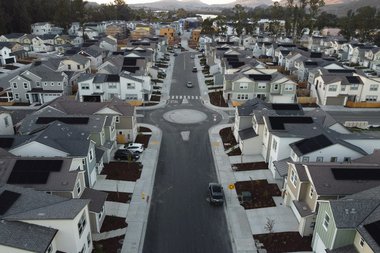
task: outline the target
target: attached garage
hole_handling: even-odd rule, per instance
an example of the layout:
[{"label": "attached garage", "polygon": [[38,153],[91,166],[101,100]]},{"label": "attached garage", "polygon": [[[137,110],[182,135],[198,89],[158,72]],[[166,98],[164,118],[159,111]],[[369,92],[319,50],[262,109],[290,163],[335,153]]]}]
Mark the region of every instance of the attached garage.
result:
[{"label": "attached garage", "polygon": [[346,96],[338,96],[336,97],[328,97],[327,96],[325,105],[335,105],[344,106],[346,102]]}]

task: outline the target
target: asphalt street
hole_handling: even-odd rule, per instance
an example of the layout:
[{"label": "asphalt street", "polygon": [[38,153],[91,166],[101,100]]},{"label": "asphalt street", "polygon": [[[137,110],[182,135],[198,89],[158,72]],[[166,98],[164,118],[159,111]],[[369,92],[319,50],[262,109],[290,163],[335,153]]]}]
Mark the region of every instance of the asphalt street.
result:
[{"label": "asphalt street", "polygon": [[[143,249],[143,253],[207,253],[232,253],[231,243],[223,207],[217,207],[209,205],[207,188],[209,182],[217,181],[208,135],[208,129],[219,122],[222,118],[214,112],[203,106],[200,100],[190,100],[184,104],[182,99],[169,100],[166,107],[156,110],[146,111],[145,117],[138,119],[142,122],[158,126],[163,133],[151,204]],[[180,53],[175,60],[170,95],[189,95],[200,96],[196,74],[191,71],[194,65],[194,60],[190,58],[191,53]],[[201,111],[207,115],[207,119],[193,124],[179,124],[166,121],[162,115],[166,112],[177,109],[189,109]],[[191,81],[194,85],[193,89],[186,87],[186,81]]]}]

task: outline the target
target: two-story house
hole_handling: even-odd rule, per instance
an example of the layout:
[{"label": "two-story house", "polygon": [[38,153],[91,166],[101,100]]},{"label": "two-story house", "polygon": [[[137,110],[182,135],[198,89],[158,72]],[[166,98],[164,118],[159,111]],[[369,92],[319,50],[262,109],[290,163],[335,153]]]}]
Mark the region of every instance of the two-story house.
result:
[{"label": "two-story house", "polygon": [[[79,199],[70,199],[48,194],[17,186],[6,184],[0,186],[0,198],[1,202],[0,223],[1,232],[0,237],[0,252],[78,252],[89,253],[93,250],[91,231],[89,223],[89,212],[88,210],[89,200]],[[33,178],[41,180],[40,176]],[[28,180],[33,180],[30,176]]]},{"label": "two-story house", "polygon": [[299,223],[299,233],[303,236],[307,236],[312,234],[315,226],[317,213],[321,211],[318,207],[318,203],[330,200],[338,199],[365,190],[375,187],[380,185],[380,179],[375,177],[367,177],[372,173],[379,174],[379,169],[378,165],[361,163],[305,163],[298,163],[300,164],[289,163],[288,176],[285,183],[284,202],[287,206],[290,206]]},{"label": "two-story house", "polygon": [[81,49],[81,50],[78,54],[83,56],[89,59],[90,61],[90,67],[92,71],[94,71],[102,64],[103,60],[103,52],[104,50],[99,47],[95,45],[91,45],[93,46],[86,47]]},{"label": "two-story house", "polygon": [[0,42],[0,65],[2,65],[16,63],[16,58],[14,54],[12,52],[11,48],[11,44],[8,42]]},{"label": "two-story house", "polygon": [[0,111],[0,135],[12,135],[14,134],[14,130],[12,118],[10,113],[6,111]]}]

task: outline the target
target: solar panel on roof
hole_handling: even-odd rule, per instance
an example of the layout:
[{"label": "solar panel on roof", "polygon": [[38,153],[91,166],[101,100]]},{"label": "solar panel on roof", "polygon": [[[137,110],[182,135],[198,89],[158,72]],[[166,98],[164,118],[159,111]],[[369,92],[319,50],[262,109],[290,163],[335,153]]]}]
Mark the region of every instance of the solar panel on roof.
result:
[{"label": "solar panel on roof", "polygon": [[6,149],[11,147],[14,141],[14,138],[10,137],[3,137],[5,138],[0,138],[0,147],[2,148],[6,148]]},{"label": "solar panel on roof", "polygon": [[0,204],[1,202],[0,209],[0,215],[4,215],[9,209],[16,201],[20,196],[21,194],[16,192],[5,190],[0,194]]},{"label": "solar panel on roof", "polygon": [[130,66],[135,66],[137,61],[137,60],[138,59],[134,58],[127,57],[125,58],[124,59],[123,65]]},{"label": "solar panel on roof", "polygon": [[277,104],[272,104],[272,109],[277,110],[301,110],[301,107],[297,104],[287,104],[275,103]]},{"label": "solar panel on roof", "polygon": [[123,72],[124,71],[127,71],[133,73],[134,73],[139,70],[139,67],[129,66],[126,66],[122,67]]},{"label": "solar panel on roof", "polygon": [[375,169],[369,168],[331,168],[333,175],[336,180],[380,180],[380,169],[374,168]]},{"label": "solar panel on roof", "polygon": [[240,67],[244,65],[244,62],[229,62],[229,64],[232,68],[236,68]]},{"label": "solar panel on roof", "polygon": [[330,73],[351,73],[355,72],[355,70],[345,69],[328,69],[327,71]]},{"label": "solar panel on roof", "polygon": [[17,160],[9,177],[6,183],[13,184],[42,184],[46,183],[51,172],[58,172],[62,169],[63,160]]},{"label": "solar panel on roof", "polygon": [[322,53],[318,52],[311,52],[310,54],[310,58],[321,58],[322,57]]},{"label": "solar panel on roof", "polygon": [[84,124],[88,124],[89,120],[89,117],[40,117],[36,120],[36,124],[48,124],[54,121],[59,121],[68,124],[80,124],[80,125]]},{"label": "solar panel on roof", "polygon": [[107,75],[106,78],[106,82],[119,82],[120,78],[120,76],[115,74],[109,74],[111,75]]},{"label": "solar panel on roof", "polygon": [[349,83],[354,84],[361,84],[361,81],[359,77],[357,76],[346,76],[346,80],[347,79]]},{"label": "solar panel on roof", "polygon": [[371,236],[376,242],[379,246],[380,244],[380,221],[377,221],[372,223],[364,225],[364,227]]},{"label": "solar panel on roof", "polygon": [[309,124],[313,123],[313,119],[310,117],[285,117],[279,116],[281,117],[276,116],[274,117],[268,117],[271,125],[271,128],[274,130],[284,130],[285,128],[284,124]]},{"label": "solar panel on roof", "polygon": [[273,78],[272,77],[271,75],[261,74],[250,74],[249,77],[250,78],[254,79],[252,80],[261,81],[269,81]]},{"label": "solar panel on roof", "polygon": [[330,139],[329,139],[324,135],[319,135],[314,137],[302,140],[302,141],[297,142],[294,144],[299,150],[302,154],[307,154],[311,152],[319,150],[325,147],[327,147],[333,144]]}]

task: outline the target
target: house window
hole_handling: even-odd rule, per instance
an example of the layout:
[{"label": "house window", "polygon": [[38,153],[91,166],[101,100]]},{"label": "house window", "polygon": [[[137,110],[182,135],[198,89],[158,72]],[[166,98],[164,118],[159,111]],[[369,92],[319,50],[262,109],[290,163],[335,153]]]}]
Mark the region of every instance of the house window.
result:
[{"label": "house window", "polygon": [[371,84],[370,87],[370,91],[377,91],[378,90],[378,86],[380,85],[375,84]]},{"label": "house window", "polygon": [[337,162],[337,157],[331,157],[330,162]]},{"label": "house window", "polygon": [[89,232],[87,235],[87,245],[90,246],[91,244],[91,237]]},{"label": "house window", "polygon": [[19,99],[19,94],[17,93],[14,94],[15,99],[19,100],[17,99]]},{"label": "house window", "polygon": [[47,82],[44,82],[44,86],[47,86]]},{"label": "house window", "polygon": [[77,68],[79,71],[80,69],[80,65],[78,63]]},{"label": "house window", "polygon": [[100,89],[100,85],[97,84],[95,87],[97,88],[95,89]]},{"label": "house window", "polygon": [[265,89],[266,88],[266,84],[258,84],[258,89]]},{"label": "house window", "polygon": [[61,86],[61,84],[62,83],[58,82],[58,86]]},{"label": "house window", "polygon": [[366,101],[370,102],[374,102],[377,101],[378,96],[371,95],[367,95],[366,97]]},{"label": "house window", "polygon": [[350,89],[351,90],[358,90],[359,84],[351,84]]},{"label": "house window", "polygon": [[246,83],[240,83],[239,88],[242,89],[248,89],[248,84]]},{"label": "house window", "polygon": [[68,70],[71,70],[71,65],[69,63],[68,68]]},{"label": "house window", "polygon": [[289,84],[285,85],[285,89],[284,87],[285,91],[292,91],[293,89],[293,85],[290,85]]},{"label": "house window", "polygon": [[323,222],[323,226],[327,232],[327,230],[329,225],[330,219],[329,215],[326,213],[325,212],[325,216]]},{"label": "house window", "polygon": [[302,162],[309,162],[309,157],[308,156],[304,156],[303,158],[302,156]]},{"label": "house window", "polygon": [[91,162],[93,159],[93,150],[91,149],[89,154],[90,160]]},{"label": "house window", "polygon": [[312,185],[310,188],[310,193],[309,194],[310,198],[313,198],[314,192],[314,188]]},{"label": "house window", "polygon": [[272,144],[272,148],[275,152],[277,148],[277,142],[274,138]]},{"label": "house window", "polygon": [[248,94],[237,94],[237,99],[241,100],[248,99]]},{"label": "house window", "polygon": [[316,162],[323,162],[323,157],[317,157],[316,160]]},{"label": "house window", "polygon": [[118,116],[115,117],[115,122],[118,123],[120,123],[120,117]]},{"label": "house window", "polygon": [[109,83],[108,86],[108,88],[113,89],[117,88],[117,84],[115,83]]},{"label": "house window", "polygon": [[82,91],[83,90],[89,90],[89,84],[85,83],[83,84],[81,84]]},{"label": "house window", "polygon": [[310,224],[310,228],[313,229],[314,229],[315,225],[315,222],[311,222]]},{"label": "house window", "polygon": [[13,88],[16,89],[17,89],[17,83],[13,83]]},{"label": "house window", "polygon": [[36,82],[36,87],[40,87],[40,82]]},{"label": "house window", "polygon": [[86,219],[85,212],[84,212],[81,217],[77,225],[78,227],[79,236],[81,236],[81,235],[85,228],[86,224]]},{"label": "house window", "polygon": [[28,89],[28,84],[27,83],[23,83],[24,88],[27,89]]},{"label": "house window", "polygon": [[29,100],[29,94],[25,94],[26,101],[27,100]]},{"label": "house window", "polygon": [[81,193],[81,187],[80,180],[78,180],[76,184],[77,191],[78,195]]},{"label": "house window", "polygon": [[341,87],[341,91],[345,91],[346,87],[347,86],[343,85]]},{"label": "house window", "polygon": [[349,157],[344,157],[344,162],[351,162],[351,158]]},{"label": "house window", "polygon": [[337,91],[337,85],[329,85],[328,88],[329,86],[328,91]]},{"label": "house window", "polygon": [[86,164],[86,160],[84,158],[82,161],[83,166],[84,165]]},{"label": "house window", "polygon": [[294,170],[291,171],[291,175],[290,179],[293,185],[296,187],[297,181],[298,181],[298,177]]},{"label": "house window", "polygon": [[135,89],[135,84],[133,83],[127,83],[127,89]]},{"label": "house window", "polygon": [[54,86],[54,82],[51,82],[51,86]]},{"label": "house window", "polygon": [[52,249],[52,245],[50,244],[46,251],[46,253],[51,253],[53,248]]},{"label": "house window", "polygon": [[9,127],[9,118],[7,115],[4,119],[4,121],[5,127]]},{"label": "house window", "polygon": [[361,236],[360,241],[359,243],[362,248],[363,248],[365,243],[363,238]]},{"label": "house window", "polygon": [[278,84],[275,84],[274,87],[275,90],[278,90],[279,86]]}]

